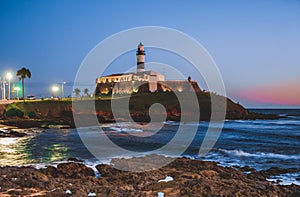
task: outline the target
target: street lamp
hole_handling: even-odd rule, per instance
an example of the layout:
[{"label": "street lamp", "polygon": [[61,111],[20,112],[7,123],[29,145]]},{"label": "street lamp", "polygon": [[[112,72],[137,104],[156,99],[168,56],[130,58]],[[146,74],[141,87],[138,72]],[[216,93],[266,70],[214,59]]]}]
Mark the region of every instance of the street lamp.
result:
[{"label": "street lamp", "polygon": [[58,86],[54,85],[55,86],[52,86],[53,97],[55,97],[56,94],[59,90]]},{"label": "street lamp", "polygon": [[10,86],[10,82],[12,78],[12,75],[9,71],[6,75],[6,77],[8,80],[8,100],[10,100],[10,94],[11,96],[10,91],[11,93]]},{"label": "street lamp", "polygon": [[61,91],[61,97],[64,98],[64,86],[66,83],[64,80],[61,85],[61,89],[62,93]]},{"label": "street lamp", "polygon": [[16,86],[15,88],[14,86],[14,91],[18,92],[17,93],[16,96],[17,94],[17,98],[19,98],[18,93],[21,89],[20,87]]}]

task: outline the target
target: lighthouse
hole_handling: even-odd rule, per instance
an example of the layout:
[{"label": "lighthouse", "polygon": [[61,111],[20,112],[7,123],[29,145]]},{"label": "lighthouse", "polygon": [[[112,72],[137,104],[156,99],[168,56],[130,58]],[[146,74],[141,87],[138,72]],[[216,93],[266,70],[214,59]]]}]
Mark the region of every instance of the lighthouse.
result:
[{"label": "lighthouse", "polygon": [[140,45],[139,43],[138,48],[136,52],[137,62],[137,70],[138,74],[140,72],[144,72],[144,67],[145,57],[145,53],[144,46],[140,41]]}]

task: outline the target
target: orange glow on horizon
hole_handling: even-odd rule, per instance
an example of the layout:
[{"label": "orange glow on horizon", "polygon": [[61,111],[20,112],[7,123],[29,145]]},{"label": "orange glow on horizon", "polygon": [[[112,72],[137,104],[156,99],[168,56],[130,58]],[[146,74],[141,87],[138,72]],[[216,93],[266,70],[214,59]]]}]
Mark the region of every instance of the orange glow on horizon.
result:
[{"label": "orange glow on horizon", "polygon": [[296,105],[300,105],[300,81],[292,81],[294,82],[289,82],[278,84],[267,85],[263,85],[259,87],[251,88],[246,88],[236,93],[236,96],[251,101],[262,103],[279,104]]}]

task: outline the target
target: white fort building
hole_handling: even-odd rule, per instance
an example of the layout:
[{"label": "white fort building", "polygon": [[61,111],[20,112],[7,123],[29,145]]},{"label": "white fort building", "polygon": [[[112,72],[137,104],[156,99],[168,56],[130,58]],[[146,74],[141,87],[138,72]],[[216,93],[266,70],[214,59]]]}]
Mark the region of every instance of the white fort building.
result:
[{"label": "white fort building", "polygon": [[96,79],[97,86],[96,91],[96,95],[103,94],[129,94],[140,91],[144,92],[171,91],[180,91],[178,92],[187,91],[201,91],[196,81],[191,81],[190,78],[187,80],[170,80],[166,81],[164,75],[160,73],[150,70],[145,70],[145,51],[144,46],[141,42],[138,46],[136,53],[137,61],[137,71],[135,72],[117,74],[113,74],[101,77]]}]

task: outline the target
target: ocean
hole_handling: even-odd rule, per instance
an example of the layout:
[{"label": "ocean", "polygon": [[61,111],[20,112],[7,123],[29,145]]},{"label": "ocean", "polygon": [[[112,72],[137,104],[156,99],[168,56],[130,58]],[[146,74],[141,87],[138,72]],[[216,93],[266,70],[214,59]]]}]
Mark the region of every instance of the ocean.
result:
[{"label": "ocean", "polygon": [[[161,130],[156,133],[151,133],[151,130],[144,130],[142,124],[141,127],[132,126],[132,123],[127,122],[118,124],[101,124],[102,131],[97,127],[88,127],[80,129],[80,136],[76,129],[47,129],[42,131],[38,129],[36,134],[20,138],[0,138],[0,166],[13,165],[13,166],[32,165],[39,167],[47,165],[55,165],[66,160],[68,158],[75,158],[83,160],[87,165],[94,166],[100,163],[107,163],[113,158],[141,156],[153,153],[175,157],[178,151],[173,149],[168,149],[160,152],[160,148],[171,141],[178,129],[179,123],[175,122],[164,122]],[[287,168],[300,168],[300,109],[251,109],[251,111],[262,113],[267,113],[280,114],[282,118],[275,120],[226,120],[220,136],[210,152],[203,157],[199,157],[199,150],[209,124],[208,122],[202,121],[198,123],[184,123],[186,128],[197,126],[197,131],[191,143],[180,156],[188,157],[194,159],[219,162],[220,166],[249,166],[259,170],[265,170],[272,167]],[[105,154],[100,158],[96,158],[86,147],[80,138],[84,137],[88,137],[92,138],[97,135],[108,136],[114,144],[126,150],[125,153],[121,151],[113,151],[109,148],[103,148]],[[273,178],[282,180],[281,184],[289,184],[293,183],[299,185],[300,172],[285,174]],[[181,141],[185,141],[184,136]]]}]

